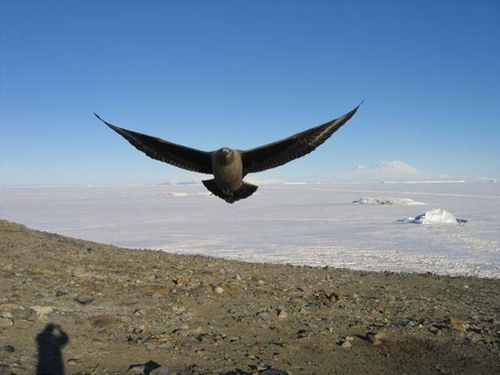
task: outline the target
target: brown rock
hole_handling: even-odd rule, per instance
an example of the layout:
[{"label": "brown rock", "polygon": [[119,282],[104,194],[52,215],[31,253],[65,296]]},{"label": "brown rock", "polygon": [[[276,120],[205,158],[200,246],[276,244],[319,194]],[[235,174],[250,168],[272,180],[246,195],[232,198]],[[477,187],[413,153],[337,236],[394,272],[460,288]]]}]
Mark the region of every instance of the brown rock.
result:
[{"label": "brown rock", "polygon": [[369,342],[374,345],[377,346],[382,344],[383,340],[386,336],[386,334],[382,332],[368,332],[367,335],[366,335]]},{"label": "brown rock", "polygon": [[466,331],[467,327],[467,325],[461,320],[454,318],[450,317],[448,320],[449,325],[451,329],[459,331]]}]

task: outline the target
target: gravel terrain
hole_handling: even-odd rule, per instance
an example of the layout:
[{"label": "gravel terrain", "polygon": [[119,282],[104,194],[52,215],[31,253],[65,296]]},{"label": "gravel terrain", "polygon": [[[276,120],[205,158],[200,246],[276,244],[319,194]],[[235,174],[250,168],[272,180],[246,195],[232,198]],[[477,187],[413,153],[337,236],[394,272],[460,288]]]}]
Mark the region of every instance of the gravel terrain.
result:
[{"label": "gravel terrain", "polygon": [[0,374],[66,374],[295,374],[500,374],[500,280],[462,277],[447,277],[423,274],[357,272],[348,270],[247,263],[199,256],[175,255],[163,252],[124,249],[33,230],[7,221],[0,221]]}]

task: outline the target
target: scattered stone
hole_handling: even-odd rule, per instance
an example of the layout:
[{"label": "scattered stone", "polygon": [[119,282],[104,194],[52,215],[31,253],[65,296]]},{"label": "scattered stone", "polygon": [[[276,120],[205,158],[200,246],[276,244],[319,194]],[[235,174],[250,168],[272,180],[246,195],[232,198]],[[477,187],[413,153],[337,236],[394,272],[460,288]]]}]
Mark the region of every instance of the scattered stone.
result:
[{"label": "scattered stone", "polygon": [[370,343],[376,346],[381,345],[383,340],[386,336],[386,334],[382,332],[368,332],[366,335],[367,338]]},{"label": "scattered stone", "polygon": [[200,342],[205,343],[212,344],[220,340],[220,337],[217,336],[219,335],[206,333],[202,333],[198,335],[197,334],[196,339]]},{"label": "scattered stone", "polygon": [[317,290],[313,291],[312,296],[313,296],[315,300],[314,305],[321,305],[328,306],[335,303],[339,300],[339,296],[334,292],[328,293],[324,290],[320,289],[321,290]]},{"label": "scattered stone", "polygon": [[[156,369],[161,368],[161,365],[154,361],[151,360],[147,362],[142,364],[135,364],[129,365],[128,370],[129,371],[133,371],[131,372],[135,373],[151,374],[152,371]],[[140,371],[142,372],[137,372]]]},{"label": "scattered stone", "polygon": [[[48,323],[36,319],[44,315],[67,332],[70,343],[60,348],[66,374],[85,375],[128,373],[162,375],[190,374],[283,375],[289,370],[297,374],[351,374],[392,372],[432,374],[439,363],[441,373],[499,373],[500,318],[496,307],[500,305],[499,280],[470,277],[446,277],[424,274],[358,272],[335,268],[242,263],[200,256],[183,256],[157,251],[129,250],[94,244],[88,253],[85,241],[70,240],[57,236],[48,239],[45,233],[4,230],[0,220],[0,263],[13,265],[13,272],[3,272],[0,264],[0,322],[8,326],[0,328],[0,363],[5,363],[0,373],[35,374],[38,359],[36,337]],[[68,265],[80,266],[85,278],[69,276]],[[445,316],[459,318],[460,332],[452,328],[453,322]],[[161,362],[153,370],[144,363],[150,359]],[[126,371],[132,362],[142,365]],[[85,306],[87,296],[96,299]],[[218,286],[224,290],[220,295],[215,290]],[[358,337],[346,336],[353,333],[361,333]],[[201,365],[186,368],[193,363]]]},{"label": "scattered stone", "polygon": [[436,326],[432,325],[429,329],[430,332],[434,334],[438,334],[440,331]]},{"label": "scattered stone", "polygon": [[260,373],[260,375],[292,375],[291,373],[275,369],[271,368],[265,370]]},{"label": "scattered stone", "polygon": [[354,339],[354,337],[352,336],[345,336],[347,337],[343,338],[336,339],[336,344],[341,347],[345,349],[351,348],[352,347],[352,343]]},{"label": "scattered stone", "polygon": [[57,289],[55,295],[57,297],[59,297],[69,294],[68,290],[61,288],[62,289]]},{"label": "scattered stone", "polygon": [[481,328],[471,324],[470,323],[467,327],[467,330],[472,332],[480,334],[481,332],[482,334],[482,330]]},{"label": "scattered stone", "polygon": [[96,299],[92,296],[88,295],[80,295],[76,297],[75,298],[74,300],[78,303],[82,305],[87,305],[93,302]]},{"label": "scattered stone", "polygon": [[11,353],[15,352],[15,347],[12,345],[5,345],[3,348],[5,352]]},{"label": "scattered stone", "polygon": [[182,327],[175,329],[171,332],[171,335],[174,336],[185,337],[189,335],[189,329],[185,326],[183,327]]},{"label": "scattered stone", "polygon": [[279,309],[278,308],[277,315],[278,319],[286,319],[288,317],[288,313],[286,311]]},{"label": "scattered stone", "polygon": [[224,293],[224,289],[222,287],[218,286],[214,288],[215,293],[219,294],[223,294]]},{"label": "scattered stone", "polygon": [[81,359],[79,358],[69,358],[66,362],[67,364],[72,365],[76,365],[81,363]]},{"label": "scattered stone", "polygon": [[269,318],[269,314],[267,312],[263,311],[256,313],[256,317],[261,320],[268,320]]},{"label": "scattered stone", "polygon": [[352,343],[350,341],[346,341],[342,343],[341,346],[342,348],[347,349],[352,347]]},{"label": "scattered stone", "polygon": [[307,337],[308,335],[307,331],[304,329],[299,329],[301,330],[297,331],[296,336],[298,339]]},{"label": "scattered stone", "polygon": [[189,285],[191,281],[191,277],[183,275],[178,277],[173,280],[174,284],[181,286],[185,286]]},{"label": "scattered stone", "polygon": [[466,331],[467,327],[467,326],[462,320],[450,317],[448,320],[449,325],[451,329],[459,331]]}]

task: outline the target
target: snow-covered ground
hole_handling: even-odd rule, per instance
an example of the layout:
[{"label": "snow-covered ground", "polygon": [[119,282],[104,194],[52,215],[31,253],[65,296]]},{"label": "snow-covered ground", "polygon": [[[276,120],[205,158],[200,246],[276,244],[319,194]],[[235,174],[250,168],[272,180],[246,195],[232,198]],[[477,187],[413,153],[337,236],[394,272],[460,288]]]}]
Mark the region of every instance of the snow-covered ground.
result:
[{"label": "snow-covered ground", "polygon": [[[471,275],[500,278],[500,183],[461,183],[403,184],[284,185],[262,185],[257,193],[248,199],[231,205],[208,195],[202,186],[87,187],[83,188],[0,188],[0,217],[35,228],[79,238],[129,247],[162,249],[173,252],[191,254],[198,253],[241,260],[341,267],[365,270],[381,270],[423,272],[458,275]],[[434,208],[440,208],[469,221],[463,225],[417,225],[405,223],[399,219],[416,216]],[[364,196],[385,200],[408,199],[426,203],[422,206],[376,205],[359,205],[351,203]]]}]

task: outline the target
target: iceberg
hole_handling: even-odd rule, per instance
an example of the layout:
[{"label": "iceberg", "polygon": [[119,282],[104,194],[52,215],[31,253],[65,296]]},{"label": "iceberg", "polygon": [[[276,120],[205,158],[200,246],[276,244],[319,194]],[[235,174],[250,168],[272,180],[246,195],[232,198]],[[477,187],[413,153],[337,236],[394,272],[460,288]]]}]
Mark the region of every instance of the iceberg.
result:
[{"label": "iceberg", "polygon": [[452,224],[465,223],[468,221],[464,219],[457,219],[454,215],[449,212],[442,209],[434,209],[426,212],[413,218],[408,218],[408,222],[418,224],[427,224],[425,225],[434,224]]},{"label": "iceberg", "polygon": [[402,206],[406,206],[425,205],[425,203],[423,202],[416,201],[412,199],[408,198],[392,199],[382,199],[370,197],[363,197],[358,200],[353,201],[352,203],[363,205],[385,205]]}]

